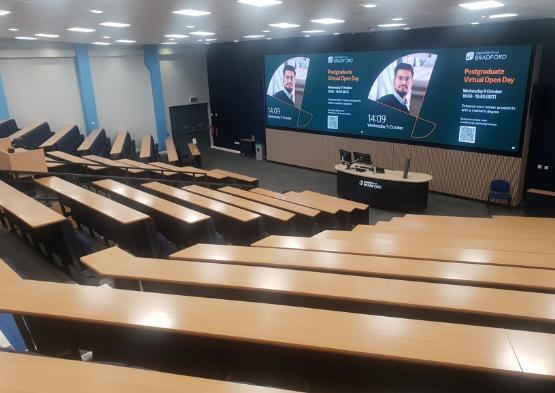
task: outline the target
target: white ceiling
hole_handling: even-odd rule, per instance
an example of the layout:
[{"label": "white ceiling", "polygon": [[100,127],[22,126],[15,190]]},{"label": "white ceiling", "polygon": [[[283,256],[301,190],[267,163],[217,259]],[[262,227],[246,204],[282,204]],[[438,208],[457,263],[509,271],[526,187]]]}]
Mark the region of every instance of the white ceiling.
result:
[{"label": "white ceiling", "polygon": [[[492,23],[508,19],[487,19],[490,14],[505,13],[517,13],[518,17],[509,19],[530,19],[555,17],[555,0],[501,0],[505,7],[481,11],[468,11],[456,5],[471,0],[368,0],[369,3],[377,4],[377,8],[364,8],[362,0],[282,0],[283,4],[269,7],[259,8],[238,3],[234,0],[0,0],[0,10],[12,11],[9,15],[0,17],[0,37],[11,38],[17,35],[32,36],[38,33],[59,34],[60,38],[43,40],[70,42],[114,41],[118,39],[136,40],[138,44],[165,42],[164,34],[185,34],[190,31],[201,30],[214,32],[218,42],[245,40],[244,35],[260,34],[267,29],[272,31],[265,36],[273,38],[302,36],[301,30],[326,29],[326,34],[364,32],[371,29],[388,30],[393,28],[379,28],[377,24],[392,23],[391,18],[402,17],[406,27],[417,28],[468,24],[472,22]],[[185,8],[211,11],[212,15],[197,17],[176,15],[171,12]],[[310,19],[329,17],[344,19],[345,23],[326,26],[315,24]],[[300,28],[284,30],[267,26],[277,22],[287,22],[301,24]],[[98,26],[105,21],[129,23],[131,27],[122,29]],[[95,28],[97,32],[91,33],[70,32],[65,29],[73,26]],[[189,36],[190,38],[177,40],[181,42],[196,42],[200,37]],[[90,9],[102,10],[104,14],[91,14]],[[10,32],[8,28],[18,28],[19,32]],[[185,25],[194,25],[195,29],[188,29]],[[109,40],[103,39],[102,36],[111,36]]]}]

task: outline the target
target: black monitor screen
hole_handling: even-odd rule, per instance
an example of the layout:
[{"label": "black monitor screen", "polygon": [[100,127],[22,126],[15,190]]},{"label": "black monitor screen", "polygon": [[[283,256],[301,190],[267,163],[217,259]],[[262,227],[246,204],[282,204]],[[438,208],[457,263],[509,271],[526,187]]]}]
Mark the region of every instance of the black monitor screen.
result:
[{"label": "black monitor screen", "polygon": [[364,153],[362,153],[354,152],[354,160],[359,163],[362,163],[370,165],[372,164],[371,155]]},{"label": "black monitor screen", "polygon": [[352,162],[352,153],[349,151],[344,150],[340,150],[340,158],[342,162],[346,162],[348,163]]}]

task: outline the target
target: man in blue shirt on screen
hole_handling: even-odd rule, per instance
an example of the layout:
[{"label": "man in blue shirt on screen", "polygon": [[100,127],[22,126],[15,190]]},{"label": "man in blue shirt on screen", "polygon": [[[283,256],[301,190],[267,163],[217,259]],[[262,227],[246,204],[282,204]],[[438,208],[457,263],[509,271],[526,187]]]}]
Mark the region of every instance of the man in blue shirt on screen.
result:
[{"label": "man in blue shirt on screen", "polygon": [[274,94],[274,98],[278,99],[290,105],[295,106],[295,95],[296,71],[294,67],[288,64],[283,67],[283,89]]},{"label": "man in blue shirt on screen", "polygon": [[409,106],[408,97],[412,89],[412,86],[414,74],[414,69],[410,64],[404,63],[400,63],[395,67],[394,78],[394,93],[383,96],[376,101],[378,102],[404,112],[409,112]]}]

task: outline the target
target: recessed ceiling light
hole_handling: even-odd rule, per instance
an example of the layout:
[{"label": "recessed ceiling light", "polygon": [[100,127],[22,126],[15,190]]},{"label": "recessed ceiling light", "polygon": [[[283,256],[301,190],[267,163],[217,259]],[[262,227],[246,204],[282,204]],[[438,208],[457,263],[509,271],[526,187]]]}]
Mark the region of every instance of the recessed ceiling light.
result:
[{"label": "recessed ceiling light", "polygon": [[304,37],[308,38],[312,36],[310,35],[304,35]]},{"label": "recessed ceiling light", "polygon": [[109,22],[103,22],[98,25],[109,27],[120,28],[130,27],[130,24],[117,22],[113,22],[107,21]]},{"label": "recessed ceiling light", "polygon": [[272,37],[267,37],[266,40],[272,40]]},{"label": "recessed ceiling light", "polygon": [[309,34],[325,33],[327,31],[323,30],[304,30],[306,31],[302,31],[302,33]]},{"label": "recessed ceiling light", "polygon": [[244,38],[248,38],[252,39],[259,38],[263,38],[266,36],[264,35],[258,35],[254,34],[256,35],[245,35]]},{"label": "recessed ceiling light", "polygon": [[117,43],[125,43],[129,44],[137,42],[134,40],[130,40],[122,39],[120,40],[116,40]]},{"label": "recessed ceiling light", "polygon": [[96,42],[92,42],[93,45],[106,46],[108,46],[112,44],[108,42],[102,42],[98,41]]},{"label": "recessed ceiling light", "polygon": [[491,19],[502,18],[515,17],[519,15],[515,13],[505,13],[503,14],[498,14],[490,15],[489,18]]},{"label": "recessed ceiling light", "polygon": [[397,18],[392,18],[392,21],[401,21],[404,19],[400,17],[395,17]]},{"label": "recessed ceiling light", "polygon": [[407,31],[412,29],[409,27],[404,27],[403,30]]},{"label": "recessed ceiling light", "polygon": [[459,6],[469,10],[479,10],[486,9],[503,7],[505,5],[504,4],[498,1],[477,1],[475,2],[463,3],[459,4]]},{"label": "recessed ceiling light", "polygon": [[0,11],[0,16],[4,16],[7,15],[11,13],[11,11],[1,10]]},{"label": "recessed ceiling light", "polygon": [[22,36],[18,36],[14,37],[15,39],[22,40],[37,40],[37,38],[36,37]]},{"label": "recessed ceiling light", "polygon": [[94,32],[97,30],[90,28],[73,27],[66,29],[69,31],[75,32],[79,32],[88,33]]},{"label": "recessed ceiling light", "polygon": [[177,39],[187,38],[189,37],[188,35],[180,34],[169,34],[165,35],[166,38]]},{"label": "recessed ceiling light", "polygon": [[277,23],[269,24],[269,26],[283,29],[294,28],[300,27],[300,25],[296,24],[289,23],[285,22],[279,22],[281,23]]},{"label": "recessed ceiling light", "polygon": [[340,35],[340,33],[338,32],[334,32],[333,35]]},{"label": "recessed ceiling light", "polygon": [[102,36],[102,38],[106,39],[110,39],[112,37],[108,36]]},{"label": "recessed ceiling light", "polygon": [[263,7],[277,5],[282,4],[282,1],[276,0],[238,0],[238,3],[259,7]]},{"label": "recessed ceiling light", "polygon": [[103,11],[95,9],[90,10],[91,13],[96,14],[102,14],[103,12]]},{"label": "recessed ceiling light", "polygon": [[10,28],[7,30],[14,32],[16,32],[20,30],[16,28],[15,28]]},{"label": "recessed ceiling light", "polygon": [[368,8],[375,8],[378,6],[374,4],[363,4],[363,7]]},{"label": "recessed ceiling light", "polygon": [[473,25],[477,25],[481,23],[477,22],[472,22],[469,24]]},{"label": "recessed ceiling light", "polygon": [[218,39],[216,38],[208,38],[203,41],[207,42],[215,41]]},{"label": "recessed ceiling light", "polygon": [[233,40],[234,43],[238,43],[240,41],[238,40]]},{"label": "recessed ceiling light", "polygon": [[314,23],[325,24],[334,24],[343,23],[346,21],[344,20],[332,18],[323,18],[319,19],[315,19],[310,21]]},{"label": "recessed ceiling light", "polygon": [[269,33],[272,31],[270,30],[264,30],[261,32],[265,33]]},{"label": "recessed ceiling light", "polygon": [[185,27],[189,29],[195,28],[195,26],[191,25],[186,25]]},{"label": "recessed ceiling light", "polygon": [[178,43],[175,41],[169,41],[167,42],[163,42],[160,44],[165,45],[173,45]]},{"label": "recessed ceiling light", "polygon": [[196,31],[189,33],[196,36],[212,36],[216,34],[212,32],[199,31]]},{"label": "recessed ceiling light", "polygon": [[174,15],[175,14],[190,16],[197,17],[199,16],[203,16],[211,14],[211,12],[205,11],[196,10],[192,9],[185,9],[183,10],[173,11]]},{"label": "recessed ceiling light", "polygon": [[38,37],[49,38],[59,38],[60,36],[56,34],[51,34],[39,33],[34,35]]},{"label": "recessed ceiling light", "polygon": [[390,23],[386,24],[380,24],[376,26],[386,28],[389,27],[397,27],[406,26],[406,24],[402,23]]}]

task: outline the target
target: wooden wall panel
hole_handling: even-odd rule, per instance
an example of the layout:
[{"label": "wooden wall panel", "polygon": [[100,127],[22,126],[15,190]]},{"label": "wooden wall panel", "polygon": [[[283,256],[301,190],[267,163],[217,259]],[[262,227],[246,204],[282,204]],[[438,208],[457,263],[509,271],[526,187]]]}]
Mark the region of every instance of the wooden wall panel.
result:
[{"label": "wooden wall panel", "polygon": [[411,172],[427,173],[433,176],[430,190],[480,200],[486,200],[490,182],[494,179],[504,179],[510,182],[515,204],[519,204],[522,197],[527,150],[525,145],[523,157],[513,157],[413,145],[324,135],[266,128],[267,160],[332,172],[339,161],[339,149],[368,153],[372,155],[373,162],[378,166],[390,169],[403,170],[406,157],[411,157]]}]

